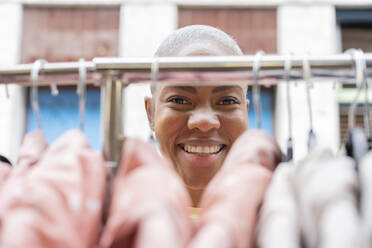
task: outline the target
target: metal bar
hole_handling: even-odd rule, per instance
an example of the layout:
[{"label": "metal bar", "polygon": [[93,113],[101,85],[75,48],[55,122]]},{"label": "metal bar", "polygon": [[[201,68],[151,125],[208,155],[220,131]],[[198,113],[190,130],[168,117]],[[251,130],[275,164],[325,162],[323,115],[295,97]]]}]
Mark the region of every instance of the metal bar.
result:
[{"label": "metal bar", "polygon": [[104,101],[103,114],[104,118],[103,123],[104,127],[103,128],[104,131],[103,136],[103,152],[105,160],[111,162],[114,169],[120,162],[122,145],[123,139],[123,130],[121,118],[122,114],[121,111],[122,103],[122,99],[123,89],[121,80],[117,71],[108,71],[105,75],[106,81],[103,92],[105,96]]},{"label": "metal bar", "polygon": [[[238,70],[252,70],[254,60],[254,56],[248,55],[243,56],[213,56],[167,57],[161,57],[157,58],[160,70],[170,71],[191,70],[220,70],[222,69],[231,71]],[[93,59],[97,70],[114,69],[129,71],[135,71],[142,70],[149,71],[154,60],[151,56],[147,58],[97,58]],[[333,54],[335,55],[321,56],[309,56],[309,62],[312,69],[321,68],[328,69],[339,68],[350,68],[353,64],[353,60],[349,54]],[[263,55],[260,61],[260,70],[284,69],[285,56],[279,55]],[[292,61],[292,69],[302,68],[303,56],[298,56],[294,55]],[[372,66],[372,53],[366,53],[365,57],[367,65]]]},{"label": "metal bar", "polygon": [[[179,57],[158,57],[159,70],[172,71],[179,71],[185,70],[189,71],[222,70],[228,71],[241,70],[251,70],[253,66],[254,56],[248,55],[242,56],[201,56]],[[154,57],[142,57],[112,58],[107,57],[103,58],[95,58],[91,61],[86,61],[86,67],[88,72],[107,70],[120,70],[121,72],[134,71],[151,71],[151,65],[154,61]],[[350,55],[346,54],[336,54],[324,56],[309,56],[309,61],[311,68],[336,69],[349,68],[353,65],[353,61]],[[45,74],[78,72],[79,62],[63,62],[59,63],[46,63],[44,68],[39,71]],[[284,65],[285,57],[281,55],[264,55],[260,62],[260,70],[283,69]],[[5,75],[29,75],[33,64],[20,64],[6,67],[0,67],[0,76]],[[293,69],[302,68],[303,56],[293,55],[292,64],[293,62]],[[372,66],[372,53],[366,53],[365,56],[367,66]]]},{"label": "metal bar", "polygon": [[[161,57],[157,58],[159,65],[159,82],[166,81],[187,81],[191,78],[230,82],[231,81],[252,81],[252,69],[254,60],[254,56],[248,55],[243,56],[213,56],[179,57]],[[124,84],[128,84],[150,80],[151,65],[155,62],[153,57],[134,57],[130,58],[95,58],[91,61],[86,62],[87,72],[87,83],[101,85],[101,75],[108,71],[115,71],[120,74],[125,73],[126,76],[137,74],[130,80],[124,80]],[[309,56],[309,62],[314,80],[337,80],[346,83],[355,84],[354,80],[355,74],[353,66],[354,62],[349,54],[336,54],[324,56]],[[77,75],[79,66],[79,62],[63,62],[59,63],[46,63],[44,68],[40,69],[40,85],[46,85],[51,83],[62,84],[77,84]],[[272,79],[278,80],[283,78],[285,57],[281,55],[264,55],[260,61],[260,84],[277,84]],[[32,64],[23,64],[6,67],[0,67],[0,84],[16,83],[26,86],[30,86],[30,80],[29,76],[32,68]],[[290,80],[301,80],[303,77],[302,67],[304,56],[292,55],[292,68],[289,77]],[[365,56],[367,66],[366,75],[367,78],[372,78],[372,53],[366,53]],[[186,74],[181,73],[194,73],[195,77],[184,77]],[[165,73],[177,73],[169,76],[162,77]],[[225,77],[213,73],[229,74]],[[208,73],[212,73],[210,77]]]},{"label": "metal bar", "polygon": [[[56,62],[50,63],[48,61],[40,71],[40,73],[47,74],[54,74],[59,73],[57,74],[66,73],[78,73],[79,63],[77,62]],[[11,75],[29,75],[31,71],[32,67],[33,64],[17,64],[19,65],[7,66],[9,67],[0,66],[0,76]],[[93,61],[89,61],[85,62],[85,64],[86,69],[87,67],[87,72],[91,72],[95,71],[95,65]]]}]

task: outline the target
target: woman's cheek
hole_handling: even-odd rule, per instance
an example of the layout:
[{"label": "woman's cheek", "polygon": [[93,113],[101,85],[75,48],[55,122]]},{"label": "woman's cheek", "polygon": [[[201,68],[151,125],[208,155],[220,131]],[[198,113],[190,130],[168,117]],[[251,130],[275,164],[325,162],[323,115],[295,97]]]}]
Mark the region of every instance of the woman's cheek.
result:
[{"label": "woman's cheek", "polygon": [[248,129],[248,118],[247,116],[248,114],[242,111],[243,112],[234,113],[229,115],[225,115],[221,116],[221,127],[223,127],[223,132],[227,135],[228,135],[230,140],[233,142],[245,131]]},{"label": "woman's cheek", "polygon": [[187,117],[185,114],[181,114],[169,109],[167,110],[162,109],[156,112],[155,117],[155,134],[159,141],[162,148],[163,152],[168,153],[170,152],[169,149],[175,145],[174,143],[177,137],[180,135],[187,125]]}]

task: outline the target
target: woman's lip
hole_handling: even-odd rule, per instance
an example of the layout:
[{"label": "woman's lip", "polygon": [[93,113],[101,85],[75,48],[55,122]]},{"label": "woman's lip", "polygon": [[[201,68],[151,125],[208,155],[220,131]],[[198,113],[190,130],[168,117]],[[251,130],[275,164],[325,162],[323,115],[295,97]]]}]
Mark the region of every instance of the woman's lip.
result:
[{"label": "woman's lip", "polygon": [[226,146],[226,144],[220,143],[190,143],[186,142],[188,143],[179,143],[178,146],[184,147],[185,145],[198,146],[204,147],[211,146]]},{"label": "woman's lip", "polygon": [[226,145],[226,143],[222,141],[212,140],[186,140],[188,141],[183,141],[178,143],[178,145],[192,145],[205,146],[222,145]]},{"label": "woman's lip", "polygon": [[224,152],[226,147],[224,147],[217,153],[191,153],[187,152],[180,147],[177,149],[181,149],[181,153],[184,158],[191,165],[198,167],[207,167],[214,166],[216,163],[221,157]]}]

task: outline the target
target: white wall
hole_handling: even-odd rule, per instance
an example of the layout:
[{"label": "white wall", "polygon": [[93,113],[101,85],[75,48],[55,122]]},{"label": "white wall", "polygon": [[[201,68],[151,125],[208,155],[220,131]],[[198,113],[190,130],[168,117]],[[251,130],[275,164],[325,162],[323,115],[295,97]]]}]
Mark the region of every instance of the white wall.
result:
[{"label": "white wall", "polygon": [[[10,96],[9,100],[5,96],[5,86],[1,84],[0,89],[0,154],[4,155],[9,158],[12,162],[16,161],[19,148],[24,132],[26,112],[24,96],[24,91],[20,86],[12,85],[9,86]],[[0,3],[0,15],[1,19],[0,24],[0,66],[10,65],[19,63],[21,38],[22,18],[22,5],[17,3]]]},{"label": "white wall", "polygon": [[[316,5],[306,5],[286,4],[278,7],[278,48],[279,52],[284,54],[290,52],[297,54],[304,54],[308,52],[312,54],[330,54],[339,52],[339,41],[336,30],[335,15],[335,6],[322,4]],[[336,93],[331,82],[323,82],[321,83],[315,83],[314,87],[311,91],[313,114],[313,120],[314,130],[318,136],[318,142],[324,146],[337,150],[339,143],[339,132],[338,107],[336,99]],[[305,84],[300,82],[296,88],[293,83],[291,87],[292,105],[292,130],[295,150],[294,151],[294,159],[300,159],[306,154],[307,134],[309,127],[309,120],[308,109],[306,103],[306,97]],[[276,114],[275,119],[276,123],[275,130],[277,139],[284,152],[288,135],[288,120],[286,100],[286,89],[284,84],[280,84],[278,88],[276,100]]]},{"label": "white wall", "polygon": [[[121,6],[120,23],[120,56],[153,56],[157,48],[160,44],[177,26],[177,6],[173,4],[147,4],[134,4],[125,4]],[[150,95],[149,85],[131,85],[125,90],[124,103],[124,109],[125,113],[124,124],[124,131],[126,136],[141,138],[145,140],[149,138],[151,132],[149,128],[144,105],[144,97]]]}]

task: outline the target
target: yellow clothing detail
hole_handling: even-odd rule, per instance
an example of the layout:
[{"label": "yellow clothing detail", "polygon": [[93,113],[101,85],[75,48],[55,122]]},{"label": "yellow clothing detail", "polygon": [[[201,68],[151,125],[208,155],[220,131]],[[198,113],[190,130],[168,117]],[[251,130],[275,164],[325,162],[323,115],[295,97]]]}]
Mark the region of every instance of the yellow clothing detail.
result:
[{"label": "yellow clothing detail", "polygon": [[198,225],[200,217],[200,214],[201,208],[190,207],[190,216],[195,225]]}]

